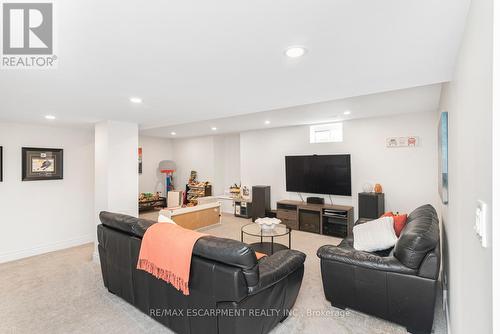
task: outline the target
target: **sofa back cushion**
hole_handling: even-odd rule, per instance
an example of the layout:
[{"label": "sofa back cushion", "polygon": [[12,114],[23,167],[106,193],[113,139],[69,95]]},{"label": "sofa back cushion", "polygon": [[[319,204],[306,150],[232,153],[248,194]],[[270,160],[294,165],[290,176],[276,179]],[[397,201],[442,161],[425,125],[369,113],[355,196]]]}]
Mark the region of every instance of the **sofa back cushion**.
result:
[{"label": "sofa back cushion", "polygon": [[231,266],[240,268],[244,274],[248,287],[257,285],[259,281],[259,269],[255,252],[246,244],[236,240],[229,239],[212,236],[204,236],[198,240],[193,249],[193,255],[221,263]]},{"label": "sofa back cushion", "polygon": [[131,216],[123,214],[114,213],[103,211],[98,215],[103,225],[126,233],[130,235],[138,237],[142,239],[145,232],[151,225],[155,224],[154,221],[138,218]]},{"label": "sofa back cushion", "polygon": [[[259,271],[255,252],[247,245],[241,242],[235,240],[210,236],[204,236],[195,243],[192,255],[241,269],[249,287],[257,285],[259,280]],[[146,229],[157,222],[155,222],[126,215],[108,212],[100,212],[100,219],[103,225],[122,232],[134,237],[142,239]]]},{"label": "sofa back cushion", "polygon": [[434,208],[428,204],[415,209],[408,217],[406,225],[401,234],[399,239],[394,248],[394,255],[401,263],[410,268],[414,269],[418,269],[424,258],[429,252],[435,249],[439,242],[439,227],[437,214]]}]

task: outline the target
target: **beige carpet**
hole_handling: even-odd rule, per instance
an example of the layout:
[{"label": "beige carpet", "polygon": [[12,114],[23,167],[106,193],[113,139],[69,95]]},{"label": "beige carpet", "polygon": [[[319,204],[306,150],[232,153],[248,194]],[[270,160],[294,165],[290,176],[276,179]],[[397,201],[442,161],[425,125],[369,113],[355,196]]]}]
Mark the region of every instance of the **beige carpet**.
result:
[{"label": "beige carpet", "polygon": [[[166,328],[142,313],[121,299],[111,294],[103,287],[99,265],[91,260],[93,249],[92,244],[82,246],[21,260],[0,265],[0,333],[115,333],[119,334],[134,333],[173,333]],[[304,279],[295,307],[295,315],[289,318],[273,330],[273,334],[314,333],[362,334],[373,333],[407,333],[403,327],[360,313],[352,311],[341,312],[333,307],[325,300],[322,289],[319,262],[315,252],[322,244],[337,244],[340,239],[296,231],[292,231],[292,248],[302,251],[307,254]],[[222,224],[206,229],[210,233],[217,236],[239,239],[241,226],[250,221],[225,215]],[[435,333],[446,333],[440,301],[436,305]],[[158,214],[154,212],[144,215],[148,217],[154,217]],[[250,238],[244,242],[254,242]]]}]

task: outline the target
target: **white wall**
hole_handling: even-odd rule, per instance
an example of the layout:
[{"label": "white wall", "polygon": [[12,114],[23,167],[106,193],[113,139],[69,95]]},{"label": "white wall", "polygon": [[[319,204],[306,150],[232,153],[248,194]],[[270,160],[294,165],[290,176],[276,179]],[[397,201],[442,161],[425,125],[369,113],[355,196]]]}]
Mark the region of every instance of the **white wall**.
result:
[{"label": "white wall", "polygon": [[215,164],[214,141],[212,136],[207,137],[199,137],[183,139],[175,139],[172,144],[173,150],[173,156],[177,167],[177,171],[174,175],[174,184],[177,189],[184,190],[187,182],[189,180],[191,171],[194,170],[198,172],[198,180],[203,181],[208,181],[213,183],[215,178]]},{"label": "white wall", "polygon": [[[304,154],[332,154],[347,153],[351,154],[352,189],[353,197],[332,196],[334,203],[351,205],[355,207],[355,214],[357,218],[357,193],[362,191],[363,184],[367,182],[382,184],[385,195],[386,210],[408,212],[423,204],[430,203],[436,207],[438,202],[437,191],[437,130],[434,111],[426,113],[413,113],[386,117],[359,119],[344,122],[344,142],[337,143],[309,144],[309,126],[291,127],[245,132],[240,134],[241,178],[243,184],[255,185],[259,184],[271,186],[272,207],[276,207],[276,201],[283,199],[300,199],[296,193],[287,193],[285,189],[285,156]],[[386,136],[420,136],[420,146],[416,148],[386,148]],[[308,195],[303,193],[304,198]]]},{"label": "white wall", "polygon": [[222,194],[231,184],[240,183],[239,134],[228,134],[230,135],[208,136],[172,140],[173,156],[175,162],[177,166],[176,178],[175,183],[176,187],[184,187],[189,178],[191,170],[197,170],[199,181],[209,181],[213,183],[214,191],[215,194]]},{"label": "white wall", "polygon": [[143,153],[142,172],[139,176],[139,192],[161,192],[164,196],[165,192],[165,179],[164,174],[161,173],[159,169],[159,162],[165,160],[173,160],[173,154],[172,141],[169,139],[144,136],[139,136],[139,145],[142,149]]},{"label": "white wall", "polygon": [[[0,123],[0,146],[3,146],[3,169],[4,181],[0,183],[0,220],[2,228],[0,235],[0,263],[94,241],[95,232],[94,215],[94,139],[92,130],[6,123]],[[21,182],[21,151],[22,147],[64,148],[64,180]]]},{"label": "white wall", "polygon": [[[178,139],[172,140],[173,159],[176,163],[177,169],[174,182],[177,189],[183,190],[190,176],[190,172],[194,170],[198,172],[198,180],[203,181],[210,181],[212,184],[213,195],[221,195],[228,191],[229,186],[235,183],[240,183],[240,147],[239,134],[229,134],[227,135],[198,137],[185,139]],[[222,210],[226,212],[233,212],[231,203],[227,202],[223,202]]]},{"label": "white wall", "polygon": [[239,134],[230,134],[232,135],[214,136],[215,168],[215,177],[214,181],[215,185],[215,194],[222,194],[229,191],[229,187],[236,183],[240,184],[240,138]]},{"label": "white wall", "polygon": [[[240,134],[229,134],[231,135],[216,136],[214,139],[215,168],[214,169],[215,176],[214,181],[214,194],[217,195],[228,193],[229,187],[235,184],[240,184]],[[224,200],[222,203],[222,212],[233,213],[234,211],[233,201]]]},{"label": "white wall", "polygon": [[[455,334],[468,333],[492,333],[492,248],[482,248],[473,228],[475,217],[476,200],[481,199],[491,208],[492,200],[492,63],[493,23],[492,19],[493,1],[480,1],[472,0],[462,44],[457,61],[454,79],[450,84],[444,86],[441,103],[441,111],[449,111],[449,204],[442,209],[443,233],[444,275],[447,278],[451,332]],[[491,210],[488,210],[488,234],[491,234],[492,223]]]},{"label": "white wall", "polygon": [[[382,184],[386,197],[386,209],[403,212],[410,212],[419,205],[430,203],[439,210],[437,190],[437,130],[435,111],[425,113],[413,113],[387,117],[359,119],[344,122],[344,143],[309,144],[309,126],[278,128],[246,132],[232,135],[210,136],[172,140],[173,158],[177,166],[175,184],[178,189],[183,189],[192,169],[198,171],[198,179],[212,182],[214,195],[223,194],[231,184],[238,183],[245,185],[271,185],[272,207],[281,199],[298,199],[297,194],[285,192],[284,155],[303,154],[323,154],[350,153],[352,161],[352,197],[332,196],[334,203],[353,205],[357,217],[357,193],[361,191],[365,182]],[[415,135],[420,137],[420,145],[416,148],[386,148],[385,139],[390,136],[407,136]],[[231,205],[224,205],[224,211],[232,212]]]},{"label": "white wall", "polygon": [[133,216],[138,216],[138,165],[137,161],[138,147],[138,125],[133,123],[109,121],[106,121],[95,124],[95,220],[99,225],[98,216],[99,212],[104,210],[114,212],[126,214]]}]

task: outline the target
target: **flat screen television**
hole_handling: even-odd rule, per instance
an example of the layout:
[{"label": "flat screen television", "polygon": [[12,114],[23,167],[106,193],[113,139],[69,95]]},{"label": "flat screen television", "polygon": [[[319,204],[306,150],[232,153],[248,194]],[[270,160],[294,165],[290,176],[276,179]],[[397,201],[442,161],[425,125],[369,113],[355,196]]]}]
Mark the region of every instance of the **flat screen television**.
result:
[{"label": "flat screen television", "polygon": [[351,187],[351,175],[350,154],[344,154],[340,155],[319,155],[297,156],[285,156],[286,178],[286,191],[292,192],[349,196],[352,194]]}]

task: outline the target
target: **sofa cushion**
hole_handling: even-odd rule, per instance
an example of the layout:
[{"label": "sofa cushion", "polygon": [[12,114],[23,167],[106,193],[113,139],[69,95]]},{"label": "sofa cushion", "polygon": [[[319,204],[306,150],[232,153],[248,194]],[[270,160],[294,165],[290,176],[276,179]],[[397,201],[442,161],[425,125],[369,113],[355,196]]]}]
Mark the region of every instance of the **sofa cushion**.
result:
[{"label": "sofa cushion", "polygon": [[[343,239],[339,245],[337,247],[343,248],[346,249],[354,249],[353,245],[354,241],[352,237],[348,237],[344,239]],[[393,256],[394,248],[392,247],[387,249],[373,252],[372,253],[380,257],[388,257]]]},{"label": "sofa cushion", "polygon": [[423,259],[429,251],[433,250],[438,245],[439,239],[439,230],[437,214],[434,208],[430,205],[424,205],[414,210],[408,217],[407,222],[394,248],[394,256],[402,263],[408,267],[414,269],[418,269]]},{"label": "sofa cushion", "polygon": [[393,217],[381,217],[379,219],[356,225],[353,229],[354,245],[355,250],[371,252],[384,250],[394,246],[397,240],[393,225]]}]

